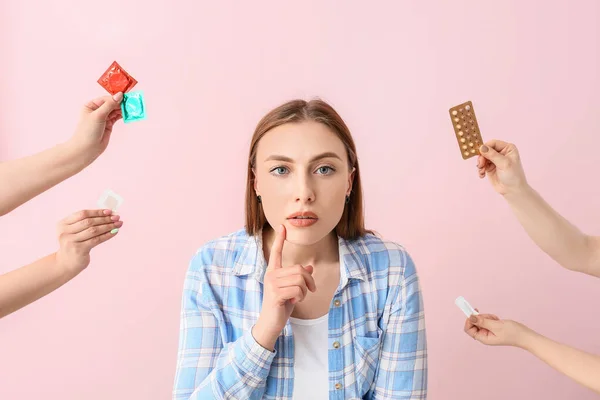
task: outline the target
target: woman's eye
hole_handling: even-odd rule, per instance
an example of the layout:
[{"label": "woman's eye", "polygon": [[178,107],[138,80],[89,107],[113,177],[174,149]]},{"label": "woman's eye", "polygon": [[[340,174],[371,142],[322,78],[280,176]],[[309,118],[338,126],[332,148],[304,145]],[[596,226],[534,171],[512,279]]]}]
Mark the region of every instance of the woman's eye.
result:
[{"label": "woman's eye", "polygon": [[271,173],[272,173],[276,175],[282,175],[286,173],[287,172],[287,168],[283,167],[277,167],[273,169],[272,168]]},{"label": "woman's eye", "polygon": [[333,173],[335,171],[332,167],[326,166],[321,166],[323,167],[319,167],[317,171],[319,174],[326,175]]}]

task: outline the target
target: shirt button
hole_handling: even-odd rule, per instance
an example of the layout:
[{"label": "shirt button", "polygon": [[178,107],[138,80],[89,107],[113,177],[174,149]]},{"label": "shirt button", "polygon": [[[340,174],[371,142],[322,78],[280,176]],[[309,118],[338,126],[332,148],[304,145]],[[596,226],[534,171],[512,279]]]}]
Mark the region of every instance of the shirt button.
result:
[{"label": "shirt button", "polygon": [[336,383],[335,388],[336,390],[340,390],[342,387],[343,386],[339,383]]},{"label": "shirt button", "polygon": [[334,302],[334,306],[337,307],[339,307],[341,304],[340,300],[337,300],[337,298]]},{"label": "shirt button", "polygon": [[336,349],[338,349],[340,347],[340,343],[337,341],[333,343],[333,347]]}]

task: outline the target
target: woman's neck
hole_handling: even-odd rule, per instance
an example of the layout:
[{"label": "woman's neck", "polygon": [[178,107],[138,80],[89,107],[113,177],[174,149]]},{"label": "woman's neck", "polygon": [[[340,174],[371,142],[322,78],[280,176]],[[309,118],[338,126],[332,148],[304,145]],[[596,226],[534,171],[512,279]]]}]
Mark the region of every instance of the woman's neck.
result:
[{"label": "woman's neck", "polygon": [[[282,259],[282,266],[284,267],[299,264],[304,266],[311,265],[314,267],[318,264],[330,264],[339,261],[339,249],[337,236],[333,230],[332,232],[317,242],[311,245],[302,245],[293,243],[286,241],[283,246]],[[265,227],[263,231],[263,248],[266,260],[268,260],[270,255],[270,251],[275,237],[275,233],[273,229],[269,227]]]}]

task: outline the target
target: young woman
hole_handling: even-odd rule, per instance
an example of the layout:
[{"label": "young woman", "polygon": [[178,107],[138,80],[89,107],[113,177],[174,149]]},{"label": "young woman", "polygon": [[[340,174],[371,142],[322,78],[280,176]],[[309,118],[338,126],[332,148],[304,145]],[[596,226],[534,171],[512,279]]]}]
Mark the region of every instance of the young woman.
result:
[{"label": "young woman", "polygon": [[296,100],[284,104],[270,112],[259,122],[251,142],[247,176],[245,229],[206,243],[191,260],[183,291],[179,353],[173,393],[173,399],[425,399],[427,395],[427,349],[422,296],[414,262],[400,245],[380,239],[364,227],[361,181],[356,149],[348,127],[332,107],[321,100],[306,101]]},{"label": "young woman", "polygon": [[[122,117],[120,107],[123,93],[118,93],[114,97],[106,96],[91,101],[83,107],[81,118],[74,135],[71,139],[52,148],[24,158],[0,163],[0,216],[4,215],[47,190],[83,170],[105,151],[108,145],[114,124]],[[74,214],[64,220],[58,225],[59,241],[59,250],[28,265],[11,271],[0,276],[0,318],[5,316],[41,298],[60,287],[75,277],[90,264],[90,250],[115,236],[122,224],[118,215],[112,215],[111,210],[85,210]]]},{"label": "young woman", "polygon": [[[522,166],[518,150],[514,144],[493,140],[482,147],[478,163],[479,176],[483,178],[487,175],[492,185],[497,192],[503,195],[527,233],[540,248],[565,268],[600,278],[600,237],[585,234],[555,211],[527,182]],[[476,316],[472,316],[465,321],[464,329],[467,334],[482,343],[489,345],[514,346],[526,350],[553,368],[586,387],[600,394],[600,356],[587,353],[549,339],[520,323],[510,320],[502,320],[492,313]]]}]

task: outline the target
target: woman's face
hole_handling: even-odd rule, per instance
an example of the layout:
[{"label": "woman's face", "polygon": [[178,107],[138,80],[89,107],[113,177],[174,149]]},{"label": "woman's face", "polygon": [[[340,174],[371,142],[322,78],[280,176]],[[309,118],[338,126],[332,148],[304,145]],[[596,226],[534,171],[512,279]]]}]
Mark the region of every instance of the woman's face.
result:
[{"label": "woman's face", "polygon": [[263,136],[258,145],[255,168],[255,193],[261,196],[263,209],[268,223],[274,228],[284,223],[287,230],[287,240],[294,244],[310,245],[320,241],[334,229],[340,220],[344,209],[346,196],[351,193],[354,171],[349,170],[346,150],[342,141],[325,125],[312,121],[298,123],[289,123],[276,127]]}]

